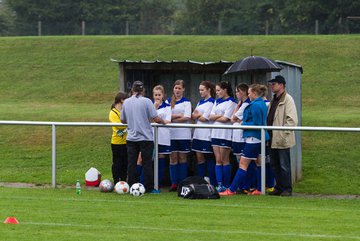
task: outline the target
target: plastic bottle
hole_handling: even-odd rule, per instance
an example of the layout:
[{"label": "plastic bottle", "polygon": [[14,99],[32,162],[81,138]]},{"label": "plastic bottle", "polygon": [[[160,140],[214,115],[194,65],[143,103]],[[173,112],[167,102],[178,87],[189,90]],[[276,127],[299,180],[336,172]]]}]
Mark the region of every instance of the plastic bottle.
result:
[{"label": "plastic bottle", "polygon": [[81,186],[79,180],[77,180],[76,185],[76,194],[79,195],[81,194]]}]

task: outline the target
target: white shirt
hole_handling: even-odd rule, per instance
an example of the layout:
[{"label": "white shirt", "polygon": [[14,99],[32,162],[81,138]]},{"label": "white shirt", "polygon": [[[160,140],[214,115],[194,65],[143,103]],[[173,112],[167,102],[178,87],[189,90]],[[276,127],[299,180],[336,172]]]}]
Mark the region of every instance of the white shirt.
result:
[{"label": "white shirt", "polygon": [[[232,141],[235,142],[245,142],[245,140],[243,137],[243,129],[233,129],[232,137]],[[249,105],[250,101],[250,100],[248,97],[241,105],[238,110],[234,115],[241,121],[243,118],[243,113],[245,108]],[[241,124],[238,122],[236,122],[232,125],[240,126]]]},{"label": "white shirt", "polygon": [[[158,144],[163,145],[169,146],[171,145],[170,138],[170,128],[160,127],[158,129]],[[170,105],[165,102],[161,102],[163,103],[158,107],[157,111],[158,115],[162,120],[166,121],[171,122],[171,109]]]},{"label": "white shirt", "polygon": [[[225,122],[221,122],[215,121],[214,124],[219,125],[231,125],[231,123],[230,119],[234,110],[236,107],[236,101],[233,97],[229,97],[226,99],[217,99],[213,107],[210,115],[221,115],[229,119],[229,121],[224,123]],[[231,141],[232,139],[232,130],[230,129],[212,129],[211,138],[222,139],[223,139]]]},{"label": "white shirt", "polygon": [[[196,110],[202,114],[202,117],[208,120],[215,101],[215,99],[211,97],[206,100],[202,99],[198,102],[198,103],[195,109]],[[203,128],[196,128],[193,135],[193,139],[203,140],[207,141],[211,141],[211,129]],[[209,124],[209,122],[203,122],[198,119],[197,118],[196,124]]]},{"label": "white shirt", "polygon": [[[191,118],[191,103],[187,98],[183,97],[180,100],[175,102],[175,106],[172,110],[171,108],[172,114],[181,114],[185,117]],[[191,140],[191,128],[171,128],[170,131],[170,136],[171,140]],[[171,98],[169,98],[165,101],[170,105],[171,101]],[[186,123],[190,123],[188,120],[187,122],[183,122]]]}]

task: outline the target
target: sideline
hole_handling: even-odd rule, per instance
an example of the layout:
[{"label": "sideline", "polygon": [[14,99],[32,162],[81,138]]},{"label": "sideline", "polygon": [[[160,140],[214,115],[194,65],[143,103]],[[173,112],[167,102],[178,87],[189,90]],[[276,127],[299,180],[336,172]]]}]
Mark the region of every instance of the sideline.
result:
[{"label": "sideline", "polygon": [[[338,239],[342,240],[345,239],[349,239],[360,240],[360,236],[335,235],[321,234],[287,233],[280,233],[262,232],[256,231],[234,230],[217,230],[195,229],[173,228],[142,226],[141,226],[141,230],[152,231],[157,232],[161,231],[162,232],[169,232],[173,235],[173,232],[190,233],[201,233],[224,234],[229,234],[252,235],[263,236],[296,237],[311,238],[334,239]],[[79,227],[86,228],[92,228],[90,229],[99,228],[102,230],[105,230],[110,227],[108,225],[90,224],[83,224],[61,223],[57,223],[35,222],[21,222],[21,224],[26,225],[49,226]],[[133,226],[121,224],[120,226],[117,224],[118,230],[130,229],[134,229],[139,230],[139,226]],[[117,228],[113,226],[113,228]]]}]

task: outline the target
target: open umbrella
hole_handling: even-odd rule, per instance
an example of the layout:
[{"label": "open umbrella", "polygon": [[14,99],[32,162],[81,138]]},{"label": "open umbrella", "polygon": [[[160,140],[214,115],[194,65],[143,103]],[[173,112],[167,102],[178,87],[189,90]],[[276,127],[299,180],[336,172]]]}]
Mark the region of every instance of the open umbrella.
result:
[{"label": "open umbrella", "polygon": [[237,61],[233,64],[225,71],[223,75],[225,75],[233,73],[249,73],[251,74],[256,73],[277,72],[281,70],[282,68],[280,65],[271,59],[260,56],[249,56],[245,58],[238,61]]}]

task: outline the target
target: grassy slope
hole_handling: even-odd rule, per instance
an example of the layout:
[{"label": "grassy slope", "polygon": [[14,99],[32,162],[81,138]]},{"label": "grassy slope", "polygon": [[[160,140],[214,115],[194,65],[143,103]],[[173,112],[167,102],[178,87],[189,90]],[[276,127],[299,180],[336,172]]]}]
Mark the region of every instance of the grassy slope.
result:
[{"label": "grassy slope", "polygon": [[[358,94],[360,70],[360,35],[355,35],[337,36],[147,36],[45,37],[0,38],[0,97],[0,120],[95,121],[107,121],[108,108],[116,91],[118,74],[117,65],[110,62],[110,58],[125,59],[169,60],[173,59],[184,60],[191,59],[199,61],[236,60],[249,55],[252,48],[254,54],[303,65],[303,125],[320,126],[360,126],[360,98]],[[303,136],[304,148],[303,152],[304,180],[296,187],[297,191],[335,193],[359,193],[360,181],[355,170],[360,170],[359,151],[350,147],[359,142],[358,134],[332,135],[306,132]],[[50,182],[50,129],[45,127],[36,128],[0,126],[0,155],[7,158],[1,160],[3,169],[0,180],[15,181]],[[73,182],[74,174],[81,177],[84,169],[91,165],[100,166],[104,174],[109,177],[110,154],[108,145],[109,130],[102,128],[73,128],[69,129],[61,128],[58,132],[58,143],[59,181],[65,183]],[[344,168],[343,159],[347,164]]]},{"label": "grassy slope", "polygon": [[149,195],[139,198],[111,193],[101,193],[97,191],[83,191],[82,196],[76,196],[74,189],[32,189],[0,188],[1,195],[0,206],[7,207],[0,212],[1,221],[10,216],[15,216],[19,221],[20,225],[0,225],[1,240],[100,240],[113,240],[117,239],[130,240],[309,240],[358,240],[360,233],[358,226],[360,214],[358,209],[359,199],[343,200],[312,198],[293,198],[241,196],[225,197],[218,200],[186,200],[178,198],[172,193],[164,193],[160,195]]}]

